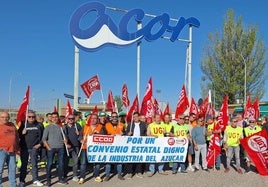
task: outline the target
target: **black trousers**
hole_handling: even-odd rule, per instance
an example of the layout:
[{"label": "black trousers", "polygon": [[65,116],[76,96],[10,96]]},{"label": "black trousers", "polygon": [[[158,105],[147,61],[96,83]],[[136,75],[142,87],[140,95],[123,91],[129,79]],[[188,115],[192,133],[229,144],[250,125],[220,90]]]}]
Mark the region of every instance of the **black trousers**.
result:
[{"label": "black trousers", "polygon": [[145,164],[141,163],[127,163],[129,164],[125,164],[125,171],[127,174],[131,174],[142,173],[143,171],[143,165]]}]

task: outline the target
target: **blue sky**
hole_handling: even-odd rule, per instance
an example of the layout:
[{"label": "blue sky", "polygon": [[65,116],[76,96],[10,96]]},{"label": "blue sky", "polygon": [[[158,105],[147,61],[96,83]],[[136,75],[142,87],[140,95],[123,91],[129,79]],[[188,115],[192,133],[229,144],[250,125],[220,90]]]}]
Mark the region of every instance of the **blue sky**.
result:
[{"label": "blue sky", "polygon": [[[0,108],[8,108],[11,103],[11,108],[18,108],[25,93],[27,85],[31,86],[31,93],[30,107],[38,111],[51,111],[56,103],[56,98],[61,98],[64,105],[67,101],[63,93],[73,94],[74,76],[74,44],[69,33],[69,22],[73,12],[80,6],[89,1],[81,0],[51,0],[43,1],[39,0],[19,1],[5,0],[1,1],[0,12],[0,53],[1,75],[0,83],[1,87]],[[230,8],[234,9],[236,17],[242,16],[244,25],[253,24],[259,26],[259,37],[263,38],[267,49],[268,41],[267,33],[268,29],[265,13],[267,9],[267,2],[259,0],[254,1],[246,0],[227,0],[223,1],[209,0],[205,1],[189,0],[130,0],[100,0],[104,5],[129,10],[135,8],[141,8],[146,13],[156,15],[167,13],[173,18],[187,17],[195,17],[200,21],[201,27],[193,29],[192,72],[192,95],[196,101],[201,97],[200,82],[202,75],[200,68],[200,61],[204,48],[208,41],[208,32],[221,31],[225,13]],[[174,110],[178,99],[178,95],[184,82],[185,66],[186,43],[177,41],[173,43],[163,38],[152,42],[142,41],[141,52],[141,74],[140,95],[142,100],[148,80],[152,75],[154,96],[161,101],[166,101],[170,103],[172,109]],[[122,84],[126,83],[129,90],[129,97],[132,102],[136,93],[136,44],[122,49],[107,47],[95,52],[88,52],[80,51],[80,67],[79,84],[98,73],[100,80],[105,101],[107,99],[108,90],[112,90],[114,96],[121,95]],[[124,13],[107,10],[107,14],[117,23]],[[92,104],[102,100],[101,91],[96,91],[91,99]],[[178,38],[188,39],[188,26],[182,32]],[[86,97],[79,87],[79,96]],[[262,100],[268,100],[267,92]],[[161,90],[160,94],[156,94],[156,90]]]}]

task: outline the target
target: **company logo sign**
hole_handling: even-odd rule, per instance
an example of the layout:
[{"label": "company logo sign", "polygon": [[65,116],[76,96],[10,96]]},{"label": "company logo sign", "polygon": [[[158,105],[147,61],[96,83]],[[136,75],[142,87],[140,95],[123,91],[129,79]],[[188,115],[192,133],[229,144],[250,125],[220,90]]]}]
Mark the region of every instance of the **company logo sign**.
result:
[{"label": "company logo sign", "polygon": [[252,150],[256,152],[261,152],[266,151],[268,146],[267,143],[266,139],[263,137],[258,135],[254,135],[250,137],[248,141],[248,145],[251,149]]},{"label": "company logo sign", "polygon": [[[83,50],[88,51],[95,51],[100,49],[106,46],[114,46],[121,47],[130,45],[136,43],[140,41],[144,38],[148,41],[153,41],[161,37],[166,31],[171,33],[170,41],[174,42],[178,37],[183,28],[188,25],[199,27],[201,23],[196,18],[192,17],[186,19],[182,17],[178,20],[177,24],[173,26],[169,25],[170,20],[170,16],[168,14],[164,13],[152,19],[145,25],[141,29],[131,32],[128,29],[128,25],[131,19],[135,19],[135,21],[140,22],[144,19],[145,15],[144,11],[140,9],[133,9],[127,12],[121,19],[118,26],[115,23],[110,16],[105,13],[105,6],[98,2],[90,2],[83,5],[76,10],[73,14],[70,21],[70,32],[73,40],[76,46]],[[84,17],[88,14],[94,12],[97,14],[96,19],[92,22],[88,28],[83,29],[80,24]],[[160,22],[160,26],[157,31],[152,31]]]},{"label": "company logo sign", "polygon": [[114,141],[114,136],[107,136],[103,135],[105,136],[101,135],[94,135],[93,138],[93,142],[96,143],[113,143]]}]

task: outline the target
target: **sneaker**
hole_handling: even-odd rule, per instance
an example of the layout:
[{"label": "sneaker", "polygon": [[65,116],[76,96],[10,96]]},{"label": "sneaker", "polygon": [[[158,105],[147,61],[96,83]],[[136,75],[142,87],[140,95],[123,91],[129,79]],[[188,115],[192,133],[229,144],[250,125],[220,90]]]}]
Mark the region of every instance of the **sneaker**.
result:
[{"label": "sneaker", "polygon": [[77,182],[79,181],[78,177],[76,176],[75,175],[72,179],[72,181]]},{"label": "sneaker", "polygon": [[187,173],[187,171],[182,171],[179,173],[183,174]]},{"label": "sneaker", "polygon": [[110,177],[111,176],[105,176],[104,180],[102,180],[106,182],[109,181]]},{"label": "sneaker", "polygon": [[143,177],[142,173],[138,173],[137,172],[136,177],[140,178],[144,178]]},{"label": "sneaker", "polygon": [[83,184],[84,183],[84,179],[82,178],[80,178],[78,182],[78,184]]},{"label": "sneaker", "polygon": [[199,170],[199,168],[195,168],[194,171],[194,172],[198,172]]},{"label": "sneaker", "polygon": [[132,178],[132,174],[127,174],[125,178],[127,179],[131,179]]},{"label": "sneaker", "polygon": [[189,164],[188,169],[190,171],[195,171],[195,169],[191,166]]},{"label": "sneaker", "polygon": [[19,187],[25,187],[25,183],[24,182],[20,182],[18,186]]},{"label": "sneaker", "polygon": [[241,169],[239,169],[236,171],[240,174],[244,174],[243,173]]},{"label": "sneaker", "polygon": [[102,182],[103,181],[101,177],[97,177],[93,180],[96,182]]},{"label": "sneaker", "polygon": [[172,171],[172,174],[177,174],[177,173],[176,169],[175,171]]},{"label": "sneaker", "polygon": [[146,175],[149,177],[152,177],[153,175],[154,174],[150,172]]},{"label": "sneaker", "polygon": [[158,173],[161,175],[168,175],[168,172],[164,171]]},{"label": "sneaker", "polygon": [[216,170],[219,171],[220,171],[220,167],[216,167]]},{"label": "sneaker", "polygon": [[227,167],[224,172],[227,173],[230,171],[229,167],[228,169]]},{"label": "sneaker", "polygon": [[38,181],[34,181],[33,183],[33,186],[44,186],[44,184],[37,180]]},{"label": "sneaker", "polygon": [[118,174],[118,179],[121,180],[125,180],[125,179],[122,175]]},{"label": "sneaker", "polygon": [[209,173],[210,171],[208,169],[204,169],[202,170]]},{"label": "sneaker", "polygon": [[68,183],[64,180],[59,180],[57,184],[62,185],[67,185]]},{"label": "sneaker", "polygon": [[51,186],[51,182],[47,182],[44,186],[45,187],[50,187]]}]

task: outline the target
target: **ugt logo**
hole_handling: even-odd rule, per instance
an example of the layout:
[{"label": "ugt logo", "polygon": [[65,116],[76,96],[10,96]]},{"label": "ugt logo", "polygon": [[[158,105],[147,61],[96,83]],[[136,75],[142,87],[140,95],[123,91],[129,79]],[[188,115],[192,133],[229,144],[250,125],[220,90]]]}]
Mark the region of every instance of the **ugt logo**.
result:
[{"label": "ugt logo", "polygon": [[[183,16],[179,19],[176,25],[172,26],[169,25],[170,19],[169,15],[165,13],[156,17],[152,19],[145,25],[142,28],[131,33],[128,29],[128,24],[133,17],[137,22],[141,22],[145,15],[144,11],[140,9],[135,9],[131,10],[124,15],[121,19],[118,26],[114,22],[105,12],[105,6],[98,2],[90,2],[83,5],[76,10],[73,14],[70,21],[70,32],[73,40],[78,47],[86,51],[95,51],[105,46],[115,46],[119,47],[126,46],[136,43],[140,41],[144,38],[148,41],[153,41],[161,37],[166,31],[172,33],[170,39],[173,43],[177,39],[179,35],[183,28],[187,25],[198,27],[200,26],[200,22],[196,18],[192,17],[185,19]],[[85,15],[91,12],[97,12],[96,20],[87,28],[83,29],[80,26],[80,24]],[[152,33],[152,30],[157,23],[161,25],[157,31]]]}]

